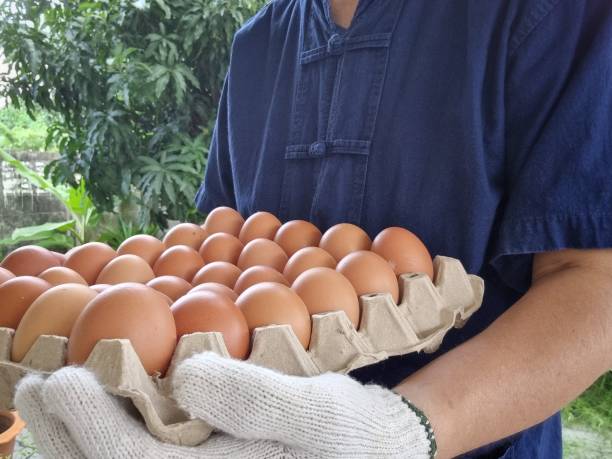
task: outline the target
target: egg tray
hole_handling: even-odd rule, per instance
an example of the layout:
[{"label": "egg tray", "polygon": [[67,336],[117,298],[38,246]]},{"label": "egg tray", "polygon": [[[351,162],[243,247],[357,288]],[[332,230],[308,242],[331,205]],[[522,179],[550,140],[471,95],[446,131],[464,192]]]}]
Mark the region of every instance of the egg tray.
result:
[{"label": "egg tray", "polygon": [[[273,325],[255,329],[252,335],[252,345],[248,361],[292,375],[313,376],[328,371],[343,373],[384,360],[388,357],[422,351],[433,352],[438,349],[445,334],[453,327],[460,328],[481,305],[485,286],[481,278],[467,274],[459,261],[452,258],[439,256],[434,259],[434,283],[424,274],[405,274],[400,277],[401,303],[396,305],[389,293],[365,295],[360,298],[361,322],[357,331],[343,311],[313,315],[311,340],[309,350],[305,351],[289,325]],[[147,374],[129,341],[122,339],[100,340],[84,365],[95,373],[110,393],[131,399],[141,414],[150,432],[165,442],[191,446],[201,443],[211,434],[212,428],[202,421],[192,419],[172,401],[171,375],[178,363],[198,352],[212,351],[229,358],[221,333],[211,332],[183,336],[178,343],[165,378],[152,377]],[[15,385],[25,375],[31,372],[49,374],[65,365],[67,338],[56,336],[40,336],[20,363],[9,361],[14,330],[0,327],[0,409],[12,407]]]}]

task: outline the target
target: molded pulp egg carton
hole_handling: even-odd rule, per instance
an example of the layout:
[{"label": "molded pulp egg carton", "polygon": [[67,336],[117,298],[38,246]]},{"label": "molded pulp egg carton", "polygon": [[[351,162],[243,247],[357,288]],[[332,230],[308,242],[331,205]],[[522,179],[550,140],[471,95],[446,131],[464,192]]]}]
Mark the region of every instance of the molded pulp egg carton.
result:
[{"label": "molded pulp egg carton", "polygon": [[[401,302],[396,306],[390,294],[365,295],[361,297],[361,322],[357,331],[343,311],[313,315],[311,341],[307,352],[288,325],[272,325],[254,330],[249,361],[290,375],[311,376],[327,371],[346,373],[357,368],[372,364],[392,356],[421,351],[434,352],[439,346],[445,334],[453,327],[460,328],[481,305],[484,289],[482,278],[466,273],[459,260],[439,256],[434,259],[434,283],[425,274],[405,274],[400,276]],[[129,341],[120,339],[99,341],[84,365],[94,372],[110,393],[130,398],[141,414],[149,430],[163,441],[183,445],[196,445],[208,438],[212,429],[202,421],[190,419],[171,399],[171,375],[177,364],[195,353],[212,350],[223,356],[229,356],[220,333],[197,333],[180,338],[166,377],[160,378],[147,375]],[[40,336],[21,362],[17,363],[9,361],[13,330],[0,327],[0,408],[11,407],[16,383],[26,374],[34,371],[47,374],[63,366],[65,362],[67,338],[55,336]]]}]

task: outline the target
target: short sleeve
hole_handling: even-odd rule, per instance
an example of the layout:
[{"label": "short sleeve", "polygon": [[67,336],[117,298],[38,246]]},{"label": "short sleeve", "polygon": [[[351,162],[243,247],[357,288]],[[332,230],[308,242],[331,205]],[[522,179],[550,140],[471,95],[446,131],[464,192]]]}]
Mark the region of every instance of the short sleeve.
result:
[{"label": "short sleeve", "polygon": [[505,282],[522,293],[530,286],[533,253],[569,248],[612,248],[612,4],[607,0],[549,0],[534,2],[534,8],[516,27],[509,45],[506,82],[505,109],[506,139],[505,189],[502,210],[493,244],[492,264]]},{"label": "short sleeve", "polygon": [[207,213],[216,207],[223,206],[236,207],[233,183],[229,143],[228,120],[228,96],[229,72],[224,81],[215,125],[212,136],[204,180],[196,195],[195,201],[198,210],[203,213]]}]

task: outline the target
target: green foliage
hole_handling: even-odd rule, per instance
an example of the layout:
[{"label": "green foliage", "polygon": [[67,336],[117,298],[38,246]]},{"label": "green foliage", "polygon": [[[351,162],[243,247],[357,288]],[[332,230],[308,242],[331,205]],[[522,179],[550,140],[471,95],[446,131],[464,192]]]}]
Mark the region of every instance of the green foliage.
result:
[{"label": "green foliage", "polygon": [[58,117],[49,129],[48,141],[56,144],[61,157],[49,165],[46,172],[53,182],[76,186],[83,176],[88,191],[99,210],[111,210],[116,203],[135,192],[150,218],[163,225],[167,219],[188,220],[194,218],[193,197],[201,179],[223,79],[229,59],[229,48],[235,30],[263,4],[265,0],[135,0],[109,0],[90,2],[71,0],[5,0],[0,15],[0,42],[11,71],[0,80],[5,86],[4,94],[15,104],[33,114],[39,106]]},{"label": "green foliage", "polygon": [[[49,116],[43,112],[38,112],[34,113],[35,118],[33,119],[29,116],[25,110],[9,106],[0,109],[0,148],[8,148],[9,146],[16,151],[42,151],[46,149],[47,129],[48,125],[51,121]],[[53,151],[55,146],[51,145],[48,148]]]},{"label": "green foliage", "polygon": [[612,440],[612,372],[608,372],[600,378],[586,391],[577,399],[571,403],[564,409],[562,413],[564,425],[575,427],[587,428],[608,435],[610,440]]}]

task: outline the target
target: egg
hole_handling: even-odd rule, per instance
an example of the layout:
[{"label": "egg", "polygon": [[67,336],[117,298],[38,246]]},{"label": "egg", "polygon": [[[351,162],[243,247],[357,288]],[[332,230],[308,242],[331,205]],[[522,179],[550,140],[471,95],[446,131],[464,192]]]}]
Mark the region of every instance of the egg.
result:
[{"label": "egg", "polygon": [[8,270],[4,268],[0,268],[0,285],[6,281],[15,277],[15,275],[11,272]]},{"label": "egg", "polygon": [[181,277],[167,275],[163,276],[157,277],[149,281],[146,285],[164,294],[174,301],[186,294],[186,293],[192,289],[192,285]]},{"label": "egg", "polygon": [[55,286],[42,293],[31,305],[24,314],[14,335],[11,356],[13,361],[20,362],[40,335],[54,335],[68,337],[75,321],[85,307],[98,293],[86,285],[80,284],[68,283],[61,285]]},{"label": "egg", "polygon": [[239,240],[244,244],[246,244],[252,240],[262,238],[273,240],[278,230],[282,225],[279,219],[271,213],[261,211],[263,212],[257,212],[250,216],[244,223],[239,234]]},{"label": "egg", "polygon": [[371,246],[371,240],[364,230],[355,225],[347,223],[341,223],[329,228],[323,235],[319,244],[319,247],[325,250],[333,256],[338,262],[350,253],[361,250],[369,250]]},{"label": "egg", "polygon": [[63,265],[65,261],[66,255],[62,253],[55,251],[50,251],[52,255],[56,258],[60,265]]},{"label": "egg", "polygon": [[234,286],[234,291],[239,295],[253,285],[263,282],[274,282],[289,286],[290,284],[281,273],[270,267],[266,266],[253,266],[243,271]]},{"label": "egg", "polygon": [[230,299],[235,302],[238,298],[238,294],[233,290],[225,285],[219,283],[213,282],[205,282],[194,287],[188,292],[191,293],[203,291],[208,291],[226,296]]},{"label": "egg", "polygon": [[192,281],[192,285],[196,286],[197,285],[208,282],[216,282],[227,286],[232,289],[238,278],[242,272],[238,267],[230,263],[221,261],[213,262],[206,265],[197,272]]},{"label": "egg", "polygon": [[209,213],[203,226],[204,230],[210,235],[220,232],[227,233],[232,235],[238,237],[241,229],[244,223],[243,217],[234,209],[227,207],[217,207]]},{"label": "egg", "polygon": [[129,254],[138,256],[145,260],[152,267],[156,261],[166,248],[165,244],[154,236],[143,234],[132,236],[123,241],[117,250],[117,255],[124,255]]},{"label": "egg", "polygon": [[198,250],[208,235],[206,231],[198,225],[191,223],[180,223],[169,230],[163,239],[163,242],[167,248],[177,245],[185,245],[197,250]]},{"label": "egg", "polygon": [[58,259],[48,250],[39,246],[28,245],[16,249],[9,253],[0,264],[1,267],[10,271],[16,276],[37,276],[42,272],[47,269],[54,266],[60,266]]},{"label": "egg", "polygon": [[244,247],[238,238],[226,233],[215,233],[206,239],[201,246],[198,252],[206,264],[216,261],[225,261],[233,264],[237,263],[238,258]]},{"label": "egg", "polygon": [[290,284],[303,272],[311,268],[318,267],[322,267],[335,268],[337,263],[335,259],[326,251],[318,247],[305,247],[294,253],[289,259],[284,269],[283,274],[284,276]]},{"label": "egg", "polygon": [[73,283],[85,285],[88,285],[81,275],[72,269],[61,266],[58,266],[49,268],[41,273],[38,277],[48,282],[54,286],[64,284]]},{"label": "egg", "polygon": [[176,329],[172,313],[162,294],[147,286],[135,283],[126,283],[111,287],[105,290],[88,303],[74,324],[68,342],[67,359],[69,364],[84,364],[97,342],[103,339],[129,339],[148,374],[164,373],[168,367],[176,345]]},{"label": "egg", "polygon": [[419,238],[413,233],[404,228],[396,227],[390,227],[380,232],[375,238],[372,244],[372,251],[378,254],[386,260],[390,264],[396,275],[407,273],[426,273],[433,281],[433,265],[431,256],[427,248]]},{"label": "egg", "polygon": [[274,324],[280,325],[285,324],[289,325],[304,348],[308,348],[311,332],[311,319],[303,300],[290,288],[281,284],[270,282],[264,282],[252,286],[239,295],[236,304],[244,314],[251,333],[256,328]]},{"label": "egg", "polygon": [[318,246],[321,236],[321,232],[316,226],[309,222],[302,220],[293,220],[282,225],[276,233],[274,240],[285,252],[290,257],[301,248],[313,246]]},{"label": "egg", "polygon": [[171,275],[180,277],[190,282],[193,277],[204,264],[202,259],[197,251],[190,247],[182,245],[176,245],[165,250],[155,263],[153,269],[156,276]]},{"label": "egg", "polygon": [[237,359],[245,359],[249,350],[250,336],[248,326],[245,317],[233,301],[224,295],[207,291],[200,291],[187,294],[172,305],[171,310],[175,321],[178,337],[197,332],[221,332],[224,342],[230,355]]},{"label": "egg", "polygon": [[26,311],[38,296],[50,288],[51,284],[41,279],[31,276],[20,276],[5,281],[0,287],[0,327],[4,327],[16,329]]},{"label": "egg", "polygon": [[250,267],[260,265],[272,267],[278,271],[282,272],[287,262],[288,258],[283,249],[276,243],[266,239],[261,238],[250,241],[244,248],[238,260],[237,266],[243,271]]},{"label": "egg", "polygon": [[109,245],[98,242],[91,242],[75,247],[67,252],[64,266],[73,270],[80,274],[86,282],[90,285],[94,284],[100,272],[110,261],[116,257],[116,252]]},{"label": "egg", "polygon": [[375,253],[370,251],[358,251],[350,254],[343,258],[337,265],[336,270],[345,276],[352,284],[358,296],[367,294],[384,293],[390,293],[396,303],[399,301],[399,285],[395,274],[388,263],[381,257]]},{"label": "egg", "polygon": [[316,267],[305,271],[299,275],[291,287],[300,297],[304,302],[308,310],[310,315],[334,311],[344,311],[351,322],[357,328],[359,324],[360,314],[359,300],[356,292],[352,285],[347,278],[340,273],[333,269],[325,267]]},{"label": "egg", "polygon": [[147,283],[155,277],[153,270],[147,262],[138,256],[129,254],[118,256],[109,262],[101,271],[96,281],[96,284],[108,284],[113,285],[125,282]]},{"label": "egg", "polygon": [[89,287],[98,293],[100,293],[110,287],[112,286],[108,284],[94,284]]}]

